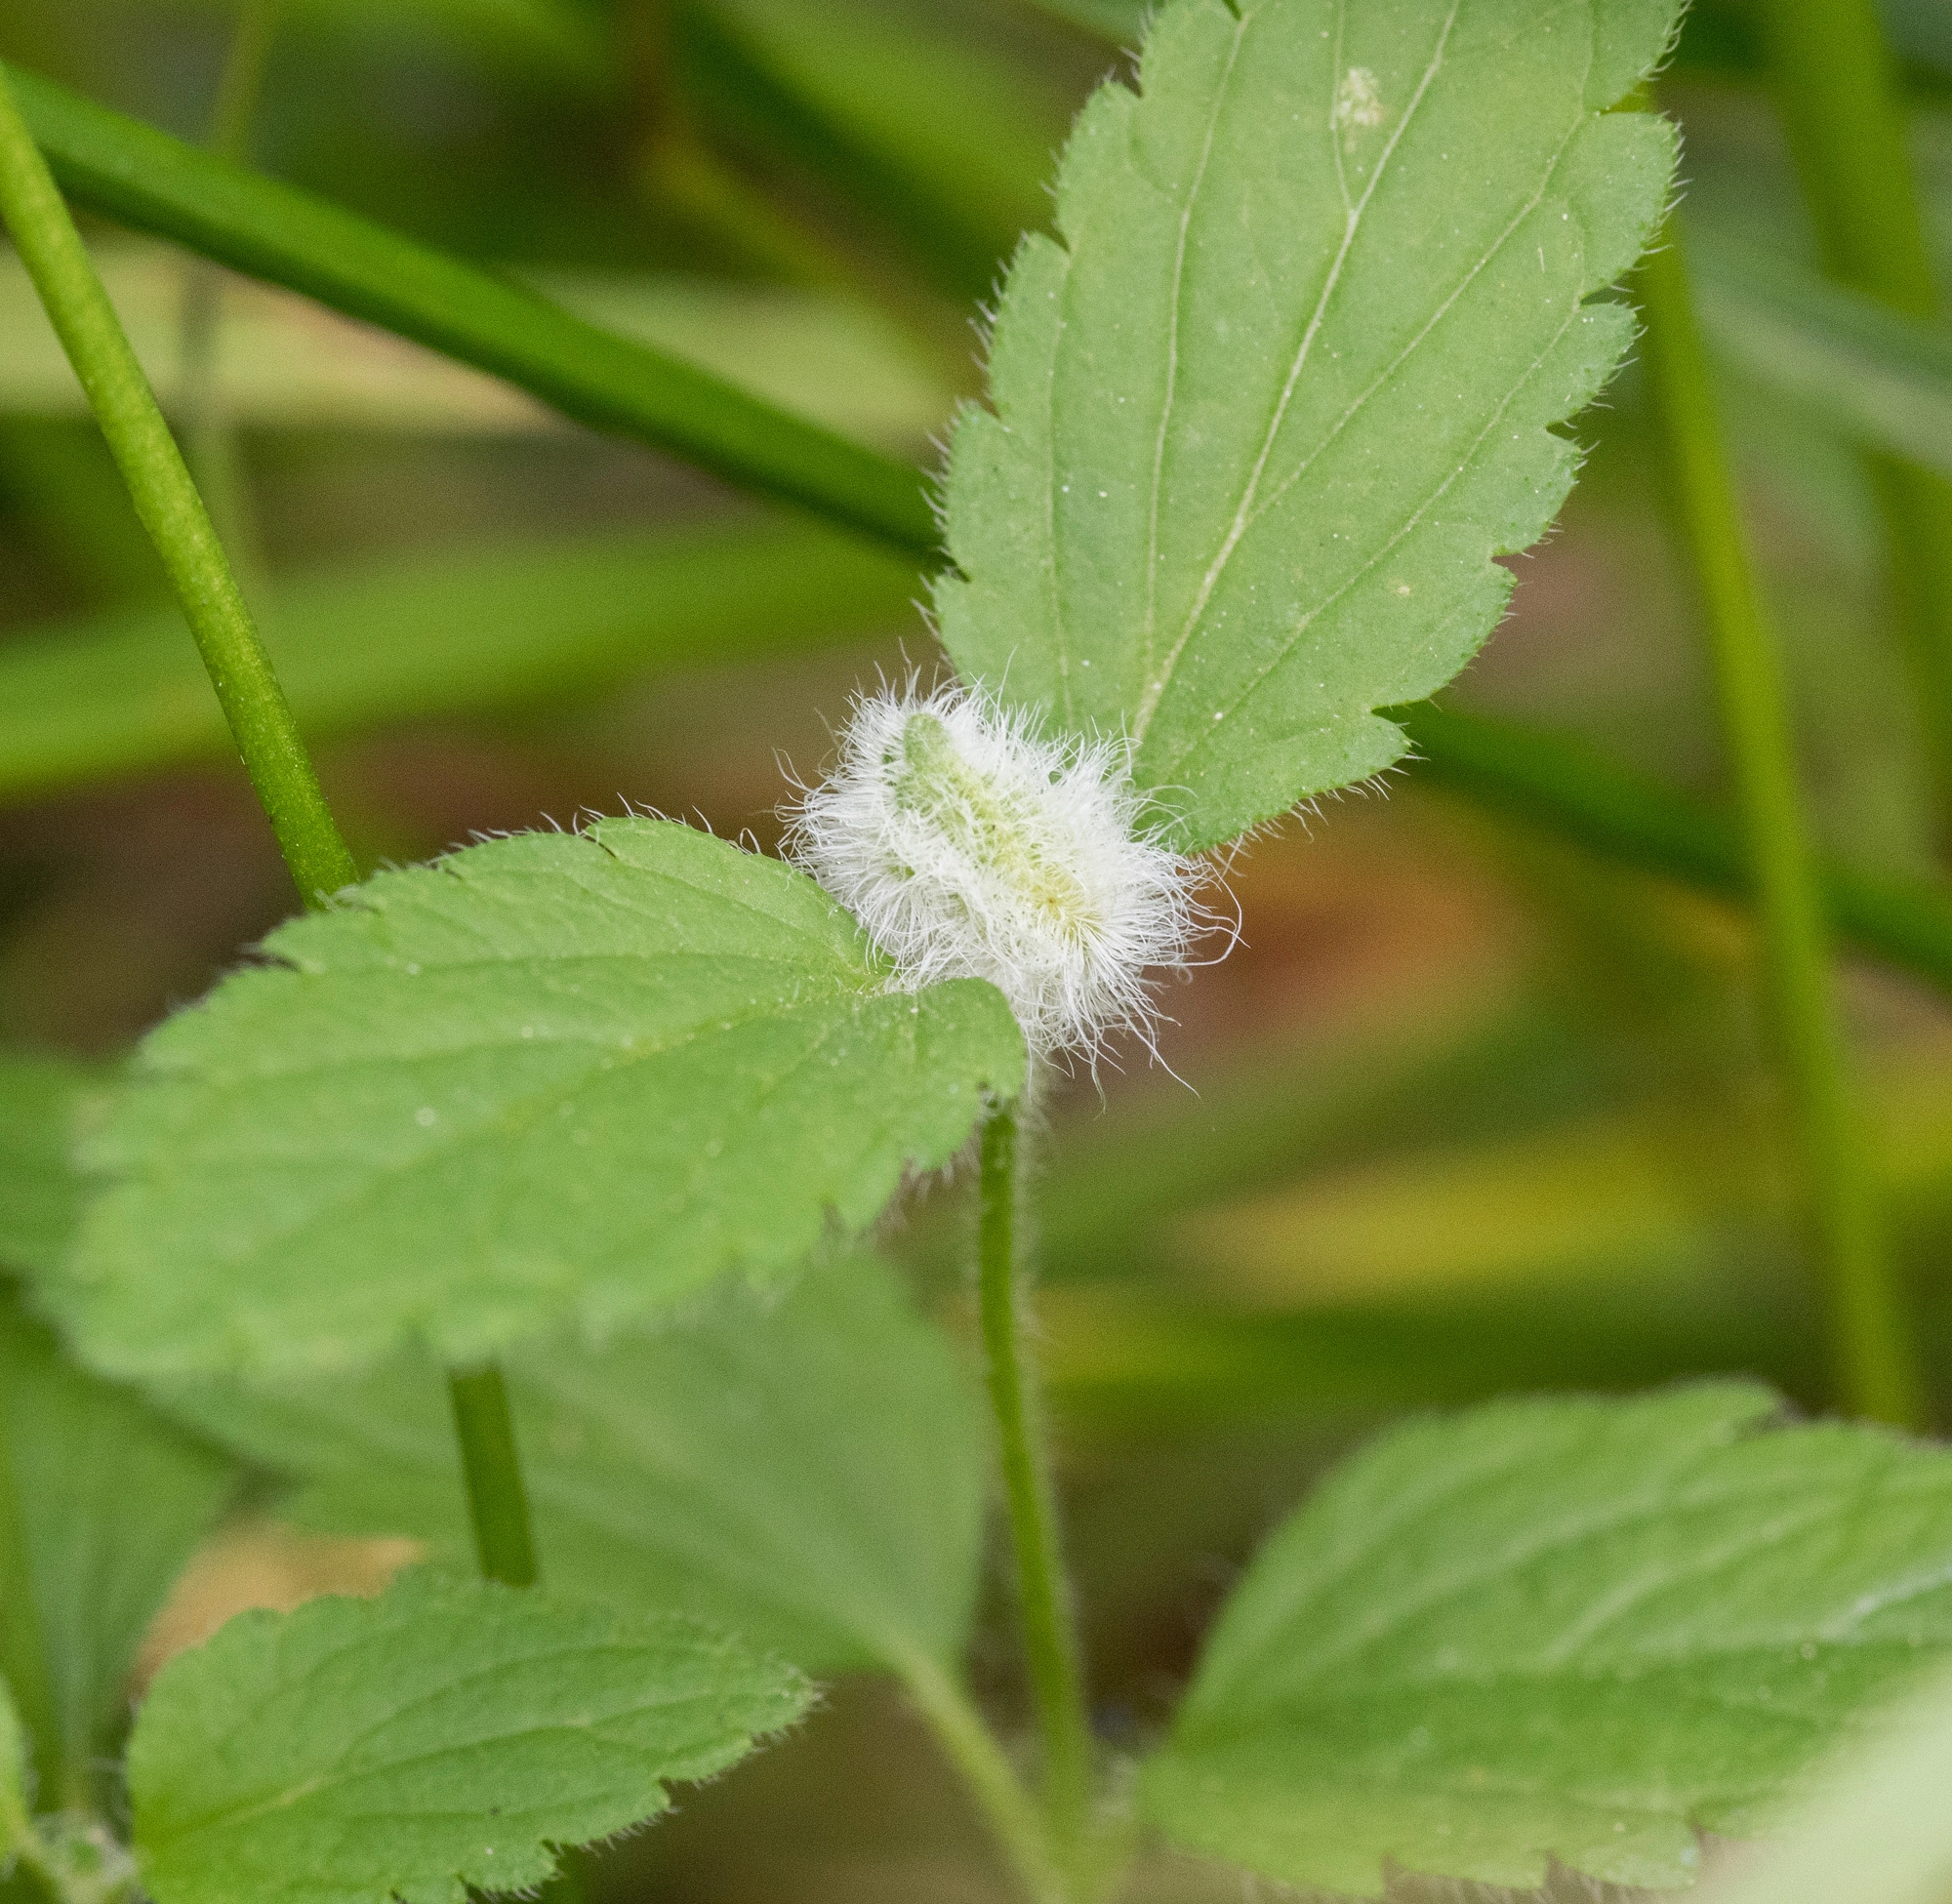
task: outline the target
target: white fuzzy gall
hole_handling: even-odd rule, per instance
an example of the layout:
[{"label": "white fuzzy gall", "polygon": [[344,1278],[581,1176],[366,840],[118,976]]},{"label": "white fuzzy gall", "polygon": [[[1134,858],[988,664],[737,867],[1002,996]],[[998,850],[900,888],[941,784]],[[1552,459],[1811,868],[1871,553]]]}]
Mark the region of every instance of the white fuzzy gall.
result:
[{"label": "white fuzzy gall", "polygon": [[909,990],[953,977],[982,977],[1005,993],[1036,1055],[1097,1057],[1109,1033],[1126,1027],[1147,1036],[1157,1017],[1146,975],[1151,967],[1181,965],[1201,911],[1192,896],[1200,869],[1141,831],[1143,800],[1131,784],[1122,744],[1050,740],[1030,715],[954,687],[923,695],[913,688],[860,699],[842,736],[840,760],[827,781],[803,793],[786,842],[789,856],[854,913]]}]

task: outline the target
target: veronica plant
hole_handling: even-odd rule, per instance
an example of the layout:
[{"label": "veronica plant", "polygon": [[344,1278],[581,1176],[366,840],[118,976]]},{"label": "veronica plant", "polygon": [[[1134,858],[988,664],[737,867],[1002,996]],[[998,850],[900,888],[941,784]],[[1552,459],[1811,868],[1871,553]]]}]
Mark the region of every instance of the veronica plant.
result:
[{"label": "veronica plant", "polygon": [[[785,863],[667,820],[631,816],[469,846],[429,865],[356,879],[212,535],[17,112],[0,103],[4,209],[165,553],[311,912],[148,1039],[83,1143],[87,1211],[21,1265],[86,1375],[23,1319],[10,1324],[73,1393],[72,1416],[172,1451],[178,1557],[223,1492],[221,1447],[284,1476],[311,1524],[416,1536],[435,1562],[376,1598],[245,1616],[163,1669],[106,1792],[78,1775],[62,1689],[79,1672],[50,1528],[6,1503],[8,1708],[0,1724],[0,1850],[50,1896],[386,1904],[533,1885],[573,1846],[654,1817],[671,1781],[710,1776],[807,1710],[807,1673],[871,1669],[899,1677],[988,1814],[1021,1890],[1045,1904],[1108,1894],[1141,1822],[1193,1852],[1279,1880],[1372,1894],[1398,1861],[1470,1880],[1534,1884],[1555,1857],[1606,1882],[1686,1883],[1700,1830],[1762,1830],[1809,1764],[1952,1636],[1952,1462],[1875,1429],[1788,1427],[1771,1396],[1739,1384],[1631,1401],[1504,1405],[1401,1431],[1356,1458],[1277,1534],[1225,1607],[1181,1716],[1132,1786],[1093,1733],[1024,1310],[1018,1114],[1046,1070],[1148,1030],[1156,976],[1194,955],[1213,856],[1302,802],[1384,772],[1407,745],[1386,710],[1440,688],[1479,648],[1577,467],[1564,425],[1605,385],[1635,331],[1614,285],[1659,225],[1676,163],[1672,128],[1627,101],[1675,31],[1668,0],[1176,0],[1156,19],[1135,83],[1107,82],[1079,118],[1057,179],[1055,232],[1023,241],[992,322],[988,403],[959,418],[942,485],[948,557],[933,601],[954,682],[863,699],[829,778],[801,791]],[[955,1353],[857,1243],[903,1187],[974,1146],[984,1363],[1037,1730],[1034,1793],[960,1681],[980,1565],[984,1444]],[[103,1632],[75,1721],[128,1667],[129,1619]],[[15,1440],[68,1428],[0,1410]]]}]

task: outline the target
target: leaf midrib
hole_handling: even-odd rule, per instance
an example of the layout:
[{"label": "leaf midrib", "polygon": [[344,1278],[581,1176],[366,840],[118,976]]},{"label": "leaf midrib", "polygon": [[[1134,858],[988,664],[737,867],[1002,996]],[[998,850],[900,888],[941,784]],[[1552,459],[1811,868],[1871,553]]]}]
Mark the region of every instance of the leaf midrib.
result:
[{"label": "leaf midrib", "polygon": [[[1582,306],[1576,304],[1559,330],[1504,394],[1466,453],[1435,488],[1423,497],[1396,530],[1333,590],[1300,615],[1290,635],[1232,699],[1222,703],[1221,712],[1230,717],[1238,712],[1286,660],[1305,631],[1380,565],[1467,472],[1484,443],[1498,429],[1512,402],[1532,379],[1580,318]],[[1171,761],[1165,772],[1176,774],[1213,741],[1210,732],[1196,730],[1190,743]]]},{"label": "leaf midrib", "polygon": [[[1333,301],[1364,216],[1441,68],[1462,0],[1452,0],[1434,50],[1411,100],[1393,132],[1358,203],[1347,213],[1342,240],[1299,343],[1286,379],[1264,432],[1260,450],[1248,473],[1231,524],[1199,587],[1191,607],[1161,668],[1142,691],[1131,728],[1133,749],[1141,746],[1182,656],[1246,527],[1261,478],[1302,373]],[[1341,25],[1346,18],[1346,0],[1338,0],[1338,47]],[[1336,137],[1331,101],[1326,130],[1332,142]],[[1171,401],[1170,392],[1159,431],[1166,430]],[[1190,221],[1198,184],[1189,193],[1187,217]],[[1247,16],[1240,16],[1240,32],[1244,34]],[[1230,83],[1234,67],[1230,59],[1227,78]]]}]

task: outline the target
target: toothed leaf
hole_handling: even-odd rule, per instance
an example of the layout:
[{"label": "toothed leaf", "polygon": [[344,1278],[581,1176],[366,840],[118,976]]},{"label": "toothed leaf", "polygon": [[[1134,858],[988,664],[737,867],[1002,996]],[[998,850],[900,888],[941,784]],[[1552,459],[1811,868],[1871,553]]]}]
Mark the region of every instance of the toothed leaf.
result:
[{"label": "toothed leaf", "polygon": [[1182,1845],[1288,1883],[1369,1896],[1392,1864],[1486,1883],[1536,1886],[1553,1857],[1601,1880],[1658,1887],[1686,1884],[1696,1872],[1698,1830],[1743,1838],[1772,1825],[1795,1783],[1916,1674],[1952,1653],[1952,1452],[1855,1424],[1781,1427],[1769,1390],[1728,1383],[1624,1401],[1587,1399],[1504,1403],[1399,1429],[1355,1457],[1272,1537],[1223,1609],[1165,1751],[1146,1772],[1145,1804],[1155,1823]]},{"label": "toothed leaf", "polygon": [[377,875],[329,911],[286,924],[267,941],[268,964],[236,974],[144,1041],[136,1083],[88,1155],[111,1179],[49,1292],[86,1356],[107,1370],[151,1375],[240,1368],[286,1372],[369,1364],[416,1339],[452,1364],[567,1323],[598,1335],[657,1314],[727,1271],[762,1276],[795,1266],[834,1225],[856,1231],[876,1217],[909,1168],[938,1166],[962,1144],[988,1089],[1013,1096],[1024,1078],[1023,1041],[999,993],[973,980],[899,994],[850,918],[802,873],[680,825],[626,818],[575,834],[532,834],[486,842],[425,868]]},{"label": "toothed leaf", "polygon": [[793,1722],[807,1707],[808,1689],[796,1674],[691,1622],[557,1600],[545,1593],[415,1573],[376,1600],[320,1598],[288,1614],[246,1612],[160,1673],[140,1713],[128,1759],[136,1848],[145,1891],[162,1904],[462,1904],[470,1886],[501,1893],[543,1884],[556,1869],[551,1847],[601,1840],[666,1809],[668,1781],[706,1779],[745,1757],[758,1738]]},{"label": "toothed leaf", "polygon": [[[537,1537],[552,1586],[637,1606],[692,1611],[810,1670],[899,1669],[916,1654],[952,1661],[966,1642],[974,1607],[985,1502],[982,1420],[950,1342],[916,1314],[888,1266],[861,1256],[820,1266],[781,1299],[726,1286],[655,1331],[593,1350],[554,1339],[518,1347],[504,1363]],[[353,1381],[333,1377],[274,1388],[208,1383],[173,1391],[172,1403],[206,1431],[302,1486],[280,1509],[307,1526],[352,1534],[403,1534],[428,1541],[442,1559],[465,1564],[472,1550],[451,1419],[438,1370],[417,1356]]]},{"label": "toothed leaf", "polygon": [[1570,486],[1577,453],[1552,428],[1589,402],[1614,368],[1634,329],[1624,305],[1589,300],[1632,264],[1662,211],[1673,172],[1673,132],[1652,115],[1608,112],[1666,46],[1677,9],[1655,0],[1180,0],[1153,23],[1136,93],[1108,82],[1081,114],[1059,171],[1056,237],[1028,238],[1012,265],[991,343],[990,409],[966,412],[955,431],[947,488],[949,544],[958,569],[936,592],[942,637],[962,671],[1076,731],[1130,735],[1136,777],[1175,815],[1171,843],[1190,850],[1228,839],[1312,794],[1372,776],[1403,754],[1403,734],[1371,710],[1428,695],[1455,675],[1498,619],[1512,581],[1491,558],[1536,541]]}]

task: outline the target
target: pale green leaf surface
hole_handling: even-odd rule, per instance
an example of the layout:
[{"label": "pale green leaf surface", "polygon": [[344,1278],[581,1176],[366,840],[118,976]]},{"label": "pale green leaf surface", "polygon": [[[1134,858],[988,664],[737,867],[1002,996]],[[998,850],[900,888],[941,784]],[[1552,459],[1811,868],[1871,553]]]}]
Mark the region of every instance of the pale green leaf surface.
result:
[{"label": "pale green leaf surface", "polygon": [[[548,1583],[628,1605],[690,1610],[809,1670],[896,1669],[918,1652],[946,1662],[961,1650],[972,1616],[983,1519],[984,1465],[981,1420],[949,1340],[915,1315],[893,1271],[871,1257],[823,1264],[780,1298],[730,1285],[648,1337],[620,1339],[599,1352],[556,1340],[518,1348],[503,1363]],[[305,1481],[284,1511],[323,1531],[414,1535],[459,1562],[472,1552],[444,1391],[435,1368],[414,1357],[365,1377],[269,1389],[208,1384],[174,1391],[171,1402],[199,1426],[264,1466]]]},{"label": "pale green leaf surface", "polygon": [[555,1867],[549,1846],[587,1843],[655,1815],[667,1806],[666,1781],[710,1778],[803,1713],[809,1692],[796,1674],[685,1619],[638,1615],[530,1591],[415,1572],[374,1600],[326,1597],[286,1615],[247,1612],[161,1672],[140,1713],[128,1759],[137,1851],[145,1889],[160,1904],[458,1904],[469,1884],[499,1893],[544,1882]]},{"label": "pale green leaf surface", "polygon": [[419,1339],[447,1362],[467,1362],[565,1323],[597,1336],[655,1315],[730,1270],[762,1276],[793,1268],[834,1227],[856,1231],[875,1219],[910,1166],[935,1168],[961,1145],[989,1089],[1012,1097],[1024,1078],[1023,1041],[999,993],[974,980],[898,994],[851,918],[801,872],[671,822],[632,818],[485,842],[427,867],[377,875],[329,911],[287,923],[265,943],[272,963],[236,974],[144,1041],[135,1084],[89,1153],[110,1181],[49,1292],[85,1355],[105,1370],[151,1374],[353,1368]]},{"label": "pale green leaf surface", "polygon": [[1145,1777],[1149,1814],[1180,1844],[1281,1880],[1368,1895],[1380,1890],[1386,1863],[1507,1884],[1537,1884],[1551,1855],[1602,1879],[1655,1886],[1686,1884],[1696,1870],[1696,1827],[1742,1837],[1772,1821],[1771,1806],[1868,1709],[1952,1646],[1952,1455],[1873,1428],[1772,1426],[1776,1398],[1754,1384],[1715,1384],[1633,1400],[1513,1401],[1396,1430],[1348,1463],[1272,1537],[1222,1612],[1167,1747]]},{"label": "pale green leaf surface", "polygon": [[1587,301],[1633,263],[1664,206],[1674,160],[1672,129],[1651,115],[1606,112],[1657,59],[1674,11],[1647,0],[1391,0],[1354,9],[1313,0],[1180,0],[1158,18],[1145,47],[1140,94],[1108,83],[1080,116],[1059,174],[1056,240],[1033,235],[1014,263],[991,342],[991,410],[966,411],[954,435],[947,493],[949,543],[958,568],[936,593],[943,639],[964,674],[1039,708],[1064,731],[1127,734],[1139,784],[1158,792],[1183,847],[1213,845],[1315,793],[1375,775],[1404,751],[1401,730],[1371,710],[1426,696],[1457,673],[1500,617],[1512,578],[1492,560],[1542,534],[1570,485],[1578,455],[1552,427],[1588,403],[1613,369],[1634,329],[1624,305]]},{"label": "pale green leaf surface", "polygon": [[236,1471],[228,1460],[159,1416],[136,1397],[96,1380],[73,1365],[44,1329],[21,1315],[11,1293],[0,1289],[0,1400],[53,1710],[57,1758],[67,1779],[84,1789],[90,1765],[115,1749],[126,1722],[130,1680],[142,1637],[177,1576],[234,1490]]},{"label": "pale green leaf surface", "polygon": [[49,1268],[67,1247],[79,1208],[80,1191],[70,1156],[76,1110],[99,1075],[67,1059],[19,1052],[0,1052],[0,1267],[37,1272]]}]

